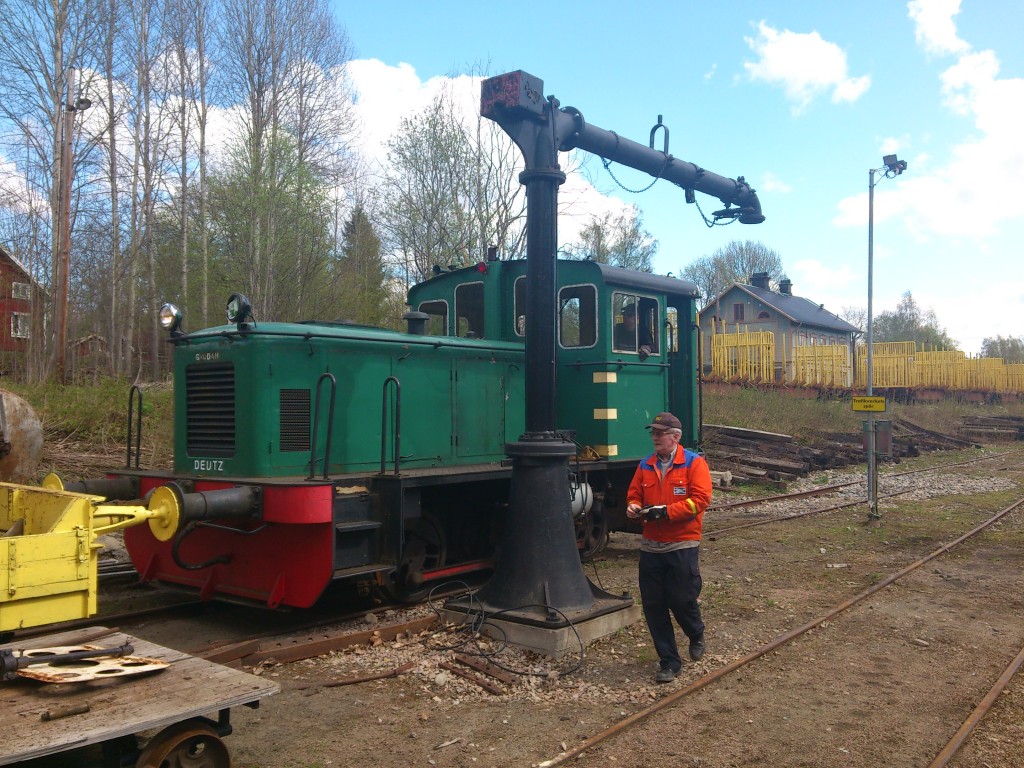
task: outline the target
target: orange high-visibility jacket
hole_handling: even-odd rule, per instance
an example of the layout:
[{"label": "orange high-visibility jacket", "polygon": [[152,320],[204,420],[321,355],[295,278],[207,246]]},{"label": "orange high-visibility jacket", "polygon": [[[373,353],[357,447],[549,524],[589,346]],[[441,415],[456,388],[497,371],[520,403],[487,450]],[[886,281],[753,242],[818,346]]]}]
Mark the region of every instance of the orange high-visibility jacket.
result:
[{"label": "orange high-visibility jacket", "polygon": [[657,462],[657,454],[652,454],[641,461],[631,482],[627,496],[627,503],[637,503],[644,507],[666,504],[668,517],[662,520],[642,523],[645,538],[665,542],[701,539],[703,514],[712,497],[712,481],[707,461],[701,456],[678,445],[672,466],[663,478]]}]

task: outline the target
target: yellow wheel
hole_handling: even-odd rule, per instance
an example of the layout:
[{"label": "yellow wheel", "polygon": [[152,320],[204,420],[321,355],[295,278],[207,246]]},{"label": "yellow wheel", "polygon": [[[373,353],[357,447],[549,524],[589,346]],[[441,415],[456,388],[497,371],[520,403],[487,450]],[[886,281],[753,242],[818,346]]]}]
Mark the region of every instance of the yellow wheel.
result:
[{"label": "yellow wheel", "polygon": [[168,727],[156,735],[142,751],[136,763],[136,768],[230,768],[231,763],[229,754],[226,746],[211,726],[200,720],[189,720]]},{"label": "yellow wheel", "polygon": [[65,489],[62,479],[55,473],[49,473],[41,480],[40,485],[44,489],[60,491],[64,491]]},{"label": "yellow wheel", "polygon": [[162,485],[154,490],[148,506],[150,511],[159,513],[159,517],[149,519],[149,525],[151,532],[156,539],[163,542],[170,540],[177,533],[181,519],[181,500],[175,489],[168,485]]}]

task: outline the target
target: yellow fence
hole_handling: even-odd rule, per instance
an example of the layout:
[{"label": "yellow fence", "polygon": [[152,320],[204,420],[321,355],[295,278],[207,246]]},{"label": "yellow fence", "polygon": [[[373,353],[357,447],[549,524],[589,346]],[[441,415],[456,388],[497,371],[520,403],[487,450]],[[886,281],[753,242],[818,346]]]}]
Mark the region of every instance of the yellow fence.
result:
[{"label": "yellow fence", "polygon": [[[771,332],[740,330],[734,333],[712,333],[711,338],[712,375],[720,380],[760,383],[776,382],[796,386],[851,387],[866,388],[867,374],[866,345],[858,345],[855,352],[855,363],[851,364],[849,349],[843,345],[816,345],[789,347],[785,336],[776,356],[775,334]],[[936,389],[1017,394],[1024,394],[1024,364],[1006,364],[999,358],[970,357],[960,350],[938,351],[917,351],[915,342],[885,342],[873,344],[873,388]],[[791,351],[792,359],[786,360],[787,351]]]},{"label": "yellow fence", "polygon": [[736,380],[759,383],[774,382],[775,352],[774,334],[770,332],[715,333],[712,337],[712,373],[719,378],[731,381]]},{"label": "yellow fence", "polygon": [[813,345],[793,348],[792,375],[788,383],[806,386],[850,387],[852,381],[852,371],[849,350],[846,346],[834,345]]},{"label": "yellow fence", "polygon": [[[915,356],[916,346],[914,342],[887,342],[873,344],[873,386],[883,388],[906,388],[915,386],[916,377],[915,370]],[[867,382],[866,345],[859,345],[857,349],[857,358],[859,362],[857,373],[857,385],[864,388]]]}]

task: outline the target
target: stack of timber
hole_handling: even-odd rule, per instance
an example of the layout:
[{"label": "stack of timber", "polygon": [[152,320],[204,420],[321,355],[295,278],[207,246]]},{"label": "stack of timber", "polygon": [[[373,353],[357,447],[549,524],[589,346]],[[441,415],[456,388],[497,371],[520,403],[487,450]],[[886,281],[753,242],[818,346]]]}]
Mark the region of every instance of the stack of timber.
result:
[{"label": "stack of timber", "polygon": [[[893,419],[894,437],[901,440],[912,441],[919,451],[952,450],[981,446],[973,440],[928,429],[912,422],[903,417]],[[956,430],[962,434],[962,426]]]},{"label": "stack of timber", "polygon": [[959,429],[959,434],[967,438],[990,441],[1015,441],[1024,440],[1024,418],[1009,416],[969,416],[964,418],[964,422]]},{"label": "stack of timber", "polygon": [[780,487],[786,482],[807,475],[811,470],[813,465],[804,448],[797,444],[791,436],[723,425],[705,424],[703,428],[703,443],[711,469],[715,471],[727,471],[731,473],[733,482],[753,482]]},{"label": "stack of timber", "polygon": [[[862,433],[826,433],[819,435],[811,445],[799,444],[792,436],[723,425],[705,424],[703,430],[703,444],[711,470],[731,473],[734,483],[749,482],[784,487],[785,483],[807,475],[812,472],[864,463],[866,458]],[[903,458],[918,456],[923,451],[946,450],[977,446],[973,441],[933,431],[900,419],[893,422],[892,455],[888,458],[897,463]],[[1019,426],[1024,432],[1024,419]]]}]

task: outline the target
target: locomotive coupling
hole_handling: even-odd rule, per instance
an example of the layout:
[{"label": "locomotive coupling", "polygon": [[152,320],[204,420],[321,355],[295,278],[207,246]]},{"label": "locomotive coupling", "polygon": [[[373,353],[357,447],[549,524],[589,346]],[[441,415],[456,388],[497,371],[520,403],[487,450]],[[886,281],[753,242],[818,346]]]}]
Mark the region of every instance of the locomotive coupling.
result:
[{"label": "locomotive coupling", "polygon": [[154,537],[161,541],[168,541],[188,523],[219,518],[235,518],[256,516],[259,512],[260,492],[258,488],[247,486],[198,492],[187,492],[177,483],[172,482],[158,487],[151,492],[145,505],[138,501],[139,486],[137,478],[125,477],[106,479],[93,479],[66,483],[52,473],[43,478],[42,487],[52,491],[76,493],[102,497],[111,503],[99,505],[93,517],[110,519],[104,527],[105,532],[147,521]]},{"label": "locomotive coupling", "polygon": [[171,482],[153,489],[149,504],[150,509],[160,509],[168,526],[174,524],[164,539],[154,528],[154,521],[150,521],[150,527],[155,537],[164,542],[172,537],[176,532],[189,523],[221,518],[255,517],[259,512],[260,490],[252,486],[241,486],[230,488],[187,493],[177,483]]}]

